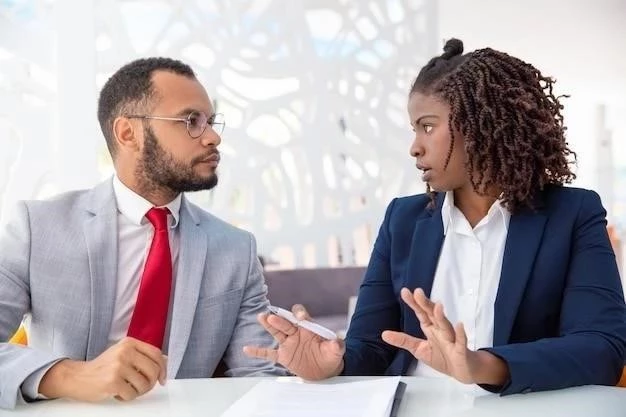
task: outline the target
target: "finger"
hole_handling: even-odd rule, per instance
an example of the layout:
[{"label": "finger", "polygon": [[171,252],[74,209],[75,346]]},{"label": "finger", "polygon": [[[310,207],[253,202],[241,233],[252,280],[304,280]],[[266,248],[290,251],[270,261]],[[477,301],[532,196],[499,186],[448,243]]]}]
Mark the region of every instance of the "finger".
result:
[{"label": "finger", "polygon": [[268,321],[269,315],[266,313],[262,313],[258,315],[258,321],[273,338],[280,344],[281,344],[286,340],[287,336],[286,334],[280,331],[276,328]]},{"label": "finger", "polygon": [[445,316],[442,304],[436,303],[434,307],[434,312],[435,324],[439,332],[439,337],[445,341],[452,343],[456,340],[455,332],[454,328],[450,322]]},{"label": "finger", "polygon": [[162,372],[160,365],[156,363],[150,358],[144,355],[140,351],[135,351],[132,356],[130,365],[138,372],[142,374],[149,382],[152,387],[159,379]]},{"label": "finger", "polygon": [[299,320],[310,320],[311,318],[306,308],[301,304],[294,304],[292,307],[292,312],[296,317]]},{"label": "finger", "polygon": [[292,336],[298,332],[298,327],[293,324],[288,320],[276,315],[271,314],[267,319],[268,323],[276,330],[283,333],[287,336]]},{"label": "finger", "polygon": [[264,313],[260,313],[257,317],[257,318],[259,322],[265,329],[267,332],[272,333],[279,330],[273,325],[273,324],[269,322],[269,317],[271,316],[275,316],[272,314]]},{"label": "finger", "polygon": [[121,376],[136,392],[136,396],[142,395],[151,389],[155,385],[151,381],[146,378],[142,373],[133,368],[129,367],[125,369],[125,372]]},{"label": "finger", "polygon": [[405,333],[393,331],[384,331],[382,334],[382,339],[387,343],[394,346],[407,350],[415,356],[418,351],[420,347],[425,341],[421,339],[413,337]]},{"label": "finger", "polygon": [[126,338],[131,340],[135,350],[152,360],[159,368],[160,372],[164,375],[163,379],[165,379],[167,374],[167,362],[161,350],[148,343],[132,338]]},{"label": "finger", "polygon": [[287,338],[287,335],[281,332],[274,329],[272,330],[269,331],[269,332],[274,339],[275,340],[280,344],[283,344]]},{"label": "finger", "polygon": [[244,346],[243,350],[245,354],[251,357],[258,358],[273,362],[278,362],[278,350],[274,349],[258,347],[259,346]]},{"label": "finger", "polygon": [[432,322],[434,315],[434,303],[429,299],[421,288],[416,288],[413,294],[413,298],[420,308],[428,314],[428,316]]},{"label": "finger", "polygon": [[455,333],[456,342],[455,343],[455,349],[460,353],[464,352],[468,349],[467,344],[467,336],[464,327],[463,323],[457,323],[454,329]]},{"label": "finger", "polygon": [[417,317],[422,327],[432,325],[432,321],[429,319],[428,315],[416,302],[414,298],[412,293],[406,288],[401,289],[401,297],[406,304],[413,310]]},{"label": "finger", "polygon": [[124,381],[119,383],[116,389],[117,393],[114,398],[121,401],[129,401],[137,398],[138,394],[135,388],[128,383]]}]

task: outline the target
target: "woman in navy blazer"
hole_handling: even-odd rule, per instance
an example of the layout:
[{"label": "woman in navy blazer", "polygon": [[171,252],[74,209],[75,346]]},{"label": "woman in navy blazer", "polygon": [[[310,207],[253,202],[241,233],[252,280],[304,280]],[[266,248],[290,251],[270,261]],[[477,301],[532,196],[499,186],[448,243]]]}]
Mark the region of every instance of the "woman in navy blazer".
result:
[{"label": "woman in navy blazer", "polygon": [[[566,144],[560,100],[552,92],[553,80],[542,75],[536,68],[516,58],[488,48],[463,55],[463,42],[453,39],[447,42],[442,55],[432,59],[419,73],[409,95],[408,112],[415,135],[410,152],[428,187],[427,193],[393,200],[387,209],[358,298],[356,309],[345,341],[327,341],[276,316],[263,315],[258,319],[279,343],[278,349],[247,347],[248,354],[277,361],[296,374],[309,379],[320,379],[336,375],[405,375],[417,360],[462,382],[479,384],[486,389],[504,394],[555,389],[588,384],[615,385],[620,377],[626,354],[626,309],[615,257],[608,237],[604,209],[596,192],[562,186],[575,178],[569,166],[575,157]],[[496,203],[510,213],[493,313],[493,346],[475,350],[468,349],[466,333],[462,324],[452,325],[445,314],[443,305],[429,300],[444,240],[442,213],[446,192],[473,229]]]}]

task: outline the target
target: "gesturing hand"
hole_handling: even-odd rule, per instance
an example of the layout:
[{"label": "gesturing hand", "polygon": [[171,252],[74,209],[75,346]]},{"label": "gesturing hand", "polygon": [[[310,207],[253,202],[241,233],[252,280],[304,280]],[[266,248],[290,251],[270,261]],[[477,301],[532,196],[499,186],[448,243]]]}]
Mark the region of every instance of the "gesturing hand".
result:
[{"label": "gesturing hand", "polygon": [[[279,344],[277,349],[255,346],[245,346],[244,351],[247,355],[260,358],[279,363],[294,374],[309,380],[319,380],[340,374],[343,368],[343,356],[345,349],[343,341],[339,340],[327,340],[308,330],[294,324],[283,318],[273,314],[261,314],[257,317],[260,323],[274,338]],[[298,319],[308,319],[309,315],[301,305],[295,305],[291,310]]]},{"label": "gesturing hand", "polygon": [[416,358],[439,372],[446,374],[464,383],[502,384],[508,379],[509,373],[507,365],[500,359],[486,351],[472,351],[467,348],[467,337],[462,324],[452,325],[445,315],[443,305],[429,300],[421,289],[417,289],[412,293],[404,287],[401,292],[402,299],[415,313],[426,339],[417,338],[404,333],[392,331],[384,331],[382,335],[383,340],[390,344],[407,350]]}]

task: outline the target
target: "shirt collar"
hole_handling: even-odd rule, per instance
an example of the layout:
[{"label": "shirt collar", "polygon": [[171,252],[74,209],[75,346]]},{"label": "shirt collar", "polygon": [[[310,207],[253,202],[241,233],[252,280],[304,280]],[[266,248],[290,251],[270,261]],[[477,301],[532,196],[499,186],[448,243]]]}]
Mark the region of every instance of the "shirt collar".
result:
[{"label": "shirt collar", "polygon": [[[443,232],[445,236],[453,220],[454,196],[453,191],[447,191],[445,195],[441,210],[442,216]],[[503,222],[504,230],[508,231],[509,222],[511,214],[501,203],[501,199],[497,199],[490,208],[486,216],[488,220],[497,215],[501,220]]]},{"label": "shirt collar", "polygon": [[[155,206],[148,201],[123,184],[116,174],[113,180],[113,188],[119,212],[134,224],[139,226],[148,222],[145,216],[148,211]],[[168,221],[170,228],[174,228],[178,226],[182,194],[178,194],[174,200],[163,206],[159,206],[167,208],[172,216],[168,216]]]}]

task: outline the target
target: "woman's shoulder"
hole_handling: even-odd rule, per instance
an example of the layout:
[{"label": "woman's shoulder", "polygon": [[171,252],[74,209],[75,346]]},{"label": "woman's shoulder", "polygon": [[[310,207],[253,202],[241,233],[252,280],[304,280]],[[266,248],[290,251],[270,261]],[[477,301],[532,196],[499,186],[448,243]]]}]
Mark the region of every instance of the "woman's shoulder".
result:
[{"label": "woman's shoulder", "polygon": [[572,204],[577,205],[601,205],[601,199],[597,192],[589,189],[568,186],[556,185],[549,185],[544,190],[543,194],[545,203],[550,207],[568,206],[571,210]]},{"label": "woman's shoulder", "polygon": [[409,210],[413,211],[418,210],[425,210],[430,209],[430,204],[433,200],[437,201],[439,193],[435,193],[432,197],[430,193],[422,193],[413,195],[398,197],[394,198],[389,205],[390,209],[391,207],[395,210]]},{"label": "woman's shoulder", "polygon": [[423,193],[414,195],[399,197],[393,199],[389,204],[387,208],[386,218],[401,219],[408,217],[415,219],[424,216],[431,216],[436,209],[440,207],[443,200],[444,194],[440,193],[428,194],[430,193]]}]

